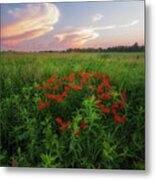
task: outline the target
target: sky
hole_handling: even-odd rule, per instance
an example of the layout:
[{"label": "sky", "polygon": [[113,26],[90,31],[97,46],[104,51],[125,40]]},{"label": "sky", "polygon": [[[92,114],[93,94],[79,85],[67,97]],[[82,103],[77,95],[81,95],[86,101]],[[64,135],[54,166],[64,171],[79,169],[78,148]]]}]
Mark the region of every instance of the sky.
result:
[{"label": "sky", "polygon": [[65,50],[69,48],[104,48],[123,45],[128,46],[133,45],[136,41],[140,45],[144,45],[144,1],[118,1],[112,2],[105,1],[101,2],[74,2],[40,3],[6,4],[1,4],[1,50],[4,51],[10,50],[19,51],[30,51]]}]

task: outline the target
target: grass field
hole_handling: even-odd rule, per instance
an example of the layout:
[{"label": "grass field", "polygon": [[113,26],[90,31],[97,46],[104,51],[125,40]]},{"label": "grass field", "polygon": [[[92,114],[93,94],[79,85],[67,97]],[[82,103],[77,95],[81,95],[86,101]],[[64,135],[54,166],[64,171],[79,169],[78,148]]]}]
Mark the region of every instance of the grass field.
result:
[{"label": "grass field", "polygon": [[[50,53],[41,52],[39,53],[27,53],[1,52],[0,65],[0,113],[1,135],[1,151],[0,158],[1,166],[18,166],[23,167],[27,166],[34,167],[87,168],[126,169],[145,169],[145,150],[144,145],[145,141],[145,127],[144,118],[145,114],[144,109],[145,104],[144,63],[144,53]],[[81,70],[88,72],[98,72],[112,78],[109,80],[113,94],[117,94],[113,98],[120,98],[121,92],[126,92],[127,99],[125,109],[120,113],[125,113],[126,121],[119,123],[114,123],[112,115],[103,114],[96,106],[97,95],[91,91],[85,86],[82,91],[71,91],[69,96],[60,105],[52,104],[47,108],[40,110],[38,108],[38,100],[43,97],[43,91],[47,93],[46,89],[39,90],[35,86],[42,85],[54,74],[58,77],[68,76],[72,72],[77,73]],[[55,120],[56,116],[66,120],[71,120],[71,124],[63,130]],[[81,121],[85,121],[83,128],[79,133],[79,128]],[[93,80],[94,86],[97,87],[99,80]],[[107,106],[110,101],[106,100]]]}]

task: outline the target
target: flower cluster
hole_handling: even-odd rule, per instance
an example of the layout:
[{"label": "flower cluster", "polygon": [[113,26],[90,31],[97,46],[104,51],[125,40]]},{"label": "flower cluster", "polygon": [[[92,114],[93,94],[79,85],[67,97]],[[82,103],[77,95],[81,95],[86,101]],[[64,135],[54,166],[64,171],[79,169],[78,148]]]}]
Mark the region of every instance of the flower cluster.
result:
[{"label": "flower cluster", "polygon": [[[36,89],[41,91],[42,93],[43,91],[44,102],[41,100],[38,101],[39,106],[39,110],[41,110],[50,106],[51,106],[51,102],[60,103],[60,104],[64,102],[66,97],[67,97],[73,94],[72,92],[77,92],[77,91],[81,92],[86,89],[90,91],[89,95],[93,95],[97,99],[96,103],[96,107],[100,109],[102,113],[108,117],[113,117],[114,121],[118,123],[126,121],[125,110],[125,103],[127,99],[126,94],[125,92],[120,93],[120,94],[115,91],[112,87],[109,82],[111,79],[111,77],[102,74],[98,72],[94,72],[92,71],[88,72],[84,72],[83,70],[78,71],[80,72],[75,73],[71,72],[69,75],[65,76],[59,77],[55,74],[53,74],[42,86],[38,85],[37,84]],[[63,121],[61,117],[56,117],[55,119],[56,123],[60,125],[60,128],[62,132],[66,130],[68,126],[72,123],[71,120],[65,121],[67,120]],[[80,126],[83,130],[87,125],[87,122],[83,121],[82,121],[80,125]],[[75,134],[73,135],[77,136],[81,133],[80,132],[79,130],[73,133]]]}]

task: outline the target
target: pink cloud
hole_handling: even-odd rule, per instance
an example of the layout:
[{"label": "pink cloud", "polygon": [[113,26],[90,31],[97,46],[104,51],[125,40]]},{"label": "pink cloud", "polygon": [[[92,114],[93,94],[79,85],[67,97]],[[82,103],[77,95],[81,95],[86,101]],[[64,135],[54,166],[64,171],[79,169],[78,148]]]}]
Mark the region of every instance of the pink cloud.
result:
[{"label": "pink cloud", "polygon": [[8,13],[15,17],[16,21],[5,27],[2,27],[1,32],[2,44],[13,45],[15,45],[21,42],[33,39],[41,36],[53,30],[54,26],[54,24],[58,22],[60,14],[59,11],[56,6],[50,3],[46,3],[42,4],[29,4],[23,9],[17,8],[13,10],[8,11]]}]

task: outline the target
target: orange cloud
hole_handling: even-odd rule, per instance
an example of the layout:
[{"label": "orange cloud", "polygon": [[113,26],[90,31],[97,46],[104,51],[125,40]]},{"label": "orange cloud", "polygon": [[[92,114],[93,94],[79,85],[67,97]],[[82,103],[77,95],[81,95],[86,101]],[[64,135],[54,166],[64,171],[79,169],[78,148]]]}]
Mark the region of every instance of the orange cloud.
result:
[{"label": "orange cloud", "polygon": [[13,45],[20,43],[20,42],[30,40],[41,36],[53,30],[54,26],[54,24],[58,22],[60,16],[59,11],[56,6],[50,3],[46,3],[42,4],[28,4],[25,9],[21,8],[17,8],[13,10],[7,12],[17,20],[13,23],[5,27],[2,27],[1,31],[2,43],[2,44]]},{"label": "orange cloud", "polygon": [[86,43],[91,40],[93,40],[99,37],[100,35],[99,31],[101,31],[113,29],[118,28],[118,29],[127,28],[131,27],[138,24],[139,22],[139,20],[133,20],[133,21],[127,24],[117,25],[106,26],[96,27],[87,27],[79,29],[72,31],[56,34],[55,37],[56,38],[58,39],[59,43],[62,43],[67,45],[68,44],[73,48],[77,48],[81,47]]},{"label": "orange cloud", "polygon": [[69,41],[71,46],[75,48],[78,47],[80,47],[89,41],[98,38],[100,34],[99,35],[98,31],[112,29],[116,27],[114,26],[107,26],[105,27],[92,27],[80,29],[76,31],[67,32],[58,34],[55,35],[55,39],[56,37],[59,41],[60,42],[65,42],[63,41],[67,40]]}]

